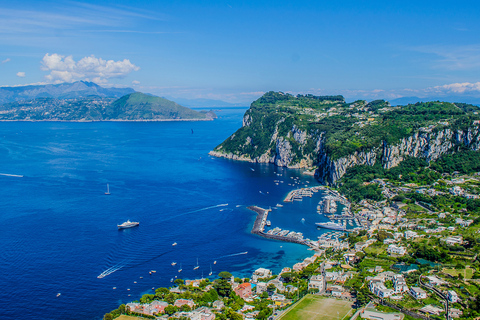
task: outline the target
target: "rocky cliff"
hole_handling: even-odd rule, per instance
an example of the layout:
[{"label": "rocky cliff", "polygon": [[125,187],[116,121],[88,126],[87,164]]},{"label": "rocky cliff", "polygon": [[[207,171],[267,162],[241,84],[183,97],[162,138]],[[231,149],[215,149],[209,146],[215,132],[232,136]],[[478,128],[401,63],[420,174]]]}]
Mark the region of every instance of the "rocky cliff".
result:
[{"label": "rocky cliff", "polygon": [[[461,149],[466,148],[477,151],[480,149],[479,122],[475,113],[468,112],[452,104],[435,103],[410,107],[391,107],[385,102],[373,104],[363,101],[347,104],[343,101],[331,101],[301,96],[294,97],[281,94],[280,100],[268,97],[267,103],[258,99],[244,115],[242,128],[209,153],[214,156],[237,160],[264,163],[271,163],[282,167],[315,169],[317,178],[324,183],[334,184],[346,173],[347,169],[356,165],[373,165],[379,162],[386,169],[394,167],[408,157],[422,157],[429,161],[435,160],[444,154],[456,152]],[[434,115],[421,116],[425,109]]]}]

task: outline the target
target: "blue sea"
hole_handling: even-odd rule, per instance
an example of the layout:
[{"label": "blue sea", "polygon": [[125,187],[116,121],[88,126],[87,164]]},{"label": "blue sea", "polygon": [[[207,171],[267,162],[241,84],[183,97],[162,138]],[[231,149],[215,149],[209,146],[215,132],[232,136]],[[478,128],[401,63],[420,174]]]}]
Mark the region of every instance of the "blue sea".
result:
[{"label": "blue sea", "polygon": [[[79,123],[53,122],[1,122],[0,128],[0,319],[101,319],[104,314],[124,303],[135,300],[161,286],[171,286],[171,278],[193,279],[227,270],[240,277],[249,276],[258,267],[270,268],[276,272],[314,254],[304,246],[264,239],[250,233],[256,214],[245,208],[250,205],[276,207],[290,190],[306,185],[311,186],[318,184],[313,177],[302,175],[301,170],[291,170],[263,164],[254,164],[210,157],[207,153],[241,127],[245,107],[217,111],[219,118],[212,122],[101,122]],[[303,232],[306,237],[314,240],[321,234],[313,223],[327,220],[314,210],[323,194],[317,193],[312,197],[273,210],[269,217],[273,227]],[[128,220],[141,222],[138,227],[119,231],[116,225]],[[105,195],[108,183],[111,195]],[[200,268],[193,270],[198,261]],[[103,273],[105,278],[96,278]]]}]

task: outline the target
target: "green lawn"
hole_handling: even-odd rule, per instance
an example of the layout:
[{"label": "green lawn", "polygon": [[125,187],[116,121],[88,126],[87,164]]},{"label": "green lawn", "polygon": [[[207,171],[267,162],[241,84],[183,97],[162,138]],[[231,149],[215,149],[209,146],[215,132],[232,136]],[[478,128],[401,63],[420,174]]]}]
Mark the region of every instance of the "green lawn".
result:
[{"label": "green lawn", "polygon": [[387,245],[379,245],[381,246],[376,245],[372,245],[368,247],[367,246],[364,250],[366,254],[371,253],[376,254],[385,253],[386,251]]},{"label": "green lawn", "polygon": [[314,295],[307,295],[303,298],[278,319],[285,320],[327,320],[348,319],[353,313],[353,309],[351,308],[352,302]]},{"label": "green lawn", "polygon": [[118,317],[114,319],[119,320],[135,320],[146,319],[144,318],[134,316],[122,315],[121,315]]},{"label": "green lawn", "polygon": [[465,280],[466,279],[471,279],[475,270],[471,268],[459,269],[458,269],[448,268],[450,269],[444,268],[443,271],[444,272],[450,275],[454,276],[458,276],[458,274],[462,274]]}]

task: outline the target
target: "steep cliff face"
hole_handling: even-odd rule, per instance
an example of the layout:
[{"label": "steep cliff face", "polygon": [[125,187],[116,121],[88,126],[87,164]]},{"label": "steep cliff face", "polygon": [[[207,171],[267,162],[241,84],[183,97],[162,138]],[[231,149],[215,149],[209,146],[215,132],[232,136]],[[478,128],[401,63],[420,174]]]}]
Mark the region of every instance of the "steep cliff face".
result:
[{"label": "steep cliff face", "polygon": [[[421,157],[430,162],[445,154],[452,153],[465,148],[476,151],[480,150],[480,133],[478,116],[453,104],[435,102],[396,108],[392,108],[384,100],[368,104],[361,100],[350,104],[337,100],[331,101],[321,100],[323,97],[294,97],[282,94],[271,94],[254,102],[243,118],[243,127],[217,147],[210,154],[215,156],[238,160],[262,163],[271,163],[282,167],[315,169],[317,178],[323,183],[334,184],[352,167],[358,165],[367,165],[372,166],[379,163],[386,169],[390,169],[409,157]],[[263,99],[265,103],[257,103]]]},{"label": "steep cliff face", "polygon": [[420,157],[424,158],[428,161],[434,161],[444,154],[455,152],[462,146],[474,151],[480,151],[480,135],[478,126],[472,126],[467,129],[454,131],[449,128],[435,132],[418,132],[407,138],[402,139],[400,142],[392,145],[385,143],[378,147],[365,152],[356,152],[348,156],[333,160],[324,152],[320,152],[317,173],[318,179],[326,183],[334,183],[338,180],[346,173],[347,169],[356,165],[373,165],[379,161],[386,170],[395,167],[407,157]]}]

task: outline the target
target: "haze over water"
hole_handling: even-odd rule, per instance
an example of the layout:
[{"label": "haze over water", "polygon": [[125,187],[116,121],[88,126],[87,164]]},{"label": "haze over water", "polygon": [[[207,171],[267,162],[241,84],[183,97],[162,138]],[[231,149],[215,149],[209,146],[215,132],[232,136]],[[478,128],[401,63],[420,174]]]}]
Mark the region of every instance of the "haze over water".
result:
[{"label": "haze over water", "polygon": [[[0,192],[0,271],[2,319],[101,319],[104,313],[153,291],[151,287],[170,286],[170,278],[197,278],[208,275],[211,265],[214,276],[221,271],[229,271],[238,276],[248,276],[258,267],[270,268],[277,272],[313,254],[305,246],[268,240],[249,234],[256,213],[246,209],[250,204],[268,208],[282,202],[285,195],[294,188],[291,177],[300,177],[303,184],[316,185],[315,180],[295,170],[212,158],[207,153],[241,126],[244,108],[218,111],[219,119],[212,122],[110,122],[76,123],[34,122],[3,122],[0,126],[0,174]],[[273,226],[301,232],[312,240],[322,233],[314,228],[314,223],[326,220],[314,211],[322,193],[274,210],[269,217]],[[141,222],[139,227],[118,231],[116,225],[128,220]],[[108,182],[111,195],[104,195]],[[198,257],[200,269],[193,271]],[[102,273],[107,274],[102,280],[96,277]],[[277,186],[273,180],[285,181]],[[150,269],[157,271],[149,276]]]}]

